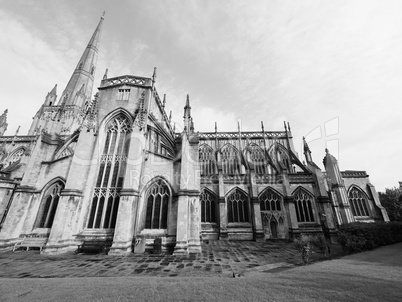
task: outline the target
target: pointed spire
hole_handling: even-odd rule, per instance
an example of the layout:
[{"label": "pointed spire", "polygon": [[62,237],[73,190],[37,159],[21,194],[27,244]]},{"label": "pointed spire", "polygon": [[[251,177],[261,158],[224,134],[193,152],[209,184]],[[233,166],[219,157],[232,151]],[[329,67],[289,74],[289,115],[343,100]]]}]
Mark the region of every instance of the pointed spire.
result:
[{"label": "pointed spire", "polygon": [[306,160],[307,163],[313,162],[312,161],[311,151],[308,145],[304,136],[303,137],[303,141],[304,153]]},{"label": "pointed spire", "polygon": [[154,69],[152,77],[152,85],[153,87],[156,81],[156,72],[157,68],[155,66]]},{"label": "pointed spire", "polygon": [[284,127],[286,132],[288,130],[286,124],[285,120],[284,123]]},{"label": "pointed spire", "polygon": [[108,73],[108,68],[106,68],[103,78],[103,80],[107,79]]},{"label": "pointed spire", "polygon": [[186,104],[184,108],[184,117],[183,115],[184,121],[184,128],[185,130],[189,130],[190,129],[191,119],[191,108],[190,103],[189,94],[187,94],[186,103]]},{"label": "pointed spire", "polygon": [[290,123],[288,122],[287,121],[288,131],[291,131]]},{"label": "pointed spire", "polygon": [[263,121],[261,121],[261,128],[263,133],[265,133]]},{"label": "pointed spire", "polygon": [[54,87],[49,93],[51,95],[56,95],[57,93],[57,85],[56,83]]},{"label": "pointed spire", "polygon": [[215,133],[217,133],[217,122],[215,122]]},{"label": "pointed spire", "polygon": [[77,90],[78,92],[84,83],[85,85],[85,98],[90,98],[92,94],[93,83],[95,71],[98,55],[98,51],[100,40],[104,16],[102,16],[88,44],[75,69],[70,79],[59,100],[59,104],[61,104],[67,94],[68,98],[66,100],[66,105],[74,105],[75,97]]},{"label": "pointed spire", "polygon": [[169,125],[171,123],[172,117],[172,112],[170,109],[169,120]]},{"label": "pointed spire", "polygon": [[162,102],[162,107],[165,108],[166,102],[166,94],[164,94],[163,103]]},{"label": "pointed spire", "polygon": [[7,118],[8,109],[5,109],[4,113],[0,116],[0,136],[3,136],[8,127]]},{"label": "pointed spire", "polygon": [[15,141],[20,129],[20,127],[19,125],[16,131],[12,140],[12,146],[16,145],[15,144]]},{"label": "pointed spire", "polygon": [[55,85],[51,91],[49,92],[48,93],[45,99],[44,106],[50,106],[55,105],[57,98],[57,84],[55,84]]}]

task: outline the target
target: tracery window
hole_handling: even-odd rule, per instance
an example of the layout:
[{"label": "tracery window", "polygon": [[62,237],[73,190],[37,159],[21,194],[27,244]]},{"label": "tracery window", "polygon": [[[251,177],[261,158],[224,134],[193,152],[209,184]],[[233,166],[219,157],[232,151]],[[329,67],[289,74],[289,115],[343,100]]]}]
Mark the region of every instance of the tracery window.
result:
[{"label": "tracery window", "polygon": [[204,176],[216,175],[217,173],[216,162],[213,149],[206,145],[204,145],[200,147],[199,152],[199,160],[201,172],[201,175]]},{"label": "tracery window", "polygon": [[38,228],[51,228],[52,226],[58,203],[60,196],[61,191],[64,187],[64,184],[61,182],[56,182],[47,189],[44,194],[39,209],[38,214],[35,225]]},{"label": "tracery window", "polygon": [[145,229],[167,229],[168,203],[169,203],[170,193],[169,189],[165,182],[160,179],[152,185],[148,191],[147,198],[146,218],[145,223]]},{"label": "tracery window", "polygon": [[294,195],[294,197],[297,219],[298,222],[314,222],[314,217],[312,205],[313,200],[313,196],[309,193],[301,189],[299,189]]},{"label": "tracery window", "polygon": [[260,206],[261,211],[281,211],[281,196],[272,190],[273,189],[268,188],[261,194],[259,198]]},{"label": "tracery window", "polygon": [[4,168],[6,168],[10,166],[15,163],[18,163],[21,159],[25,152],[25,150],[24,148],[20,148],[11,153],[9,157],[5,160]]},{"label": "tracery window", "polygon": [[238,189],[235,189],[227,198],[228,223],[235,222],[250,222],[249,219],[248,196],[245,193]]},{"label": "tracery window", "polygon": [[258,146],[256,145],[250,145],[248,148],[248,159],[249,163],[253,166],[256,174],[264,174],[268,173],[265,161],[265,157],[264,150]]},{"label": "tracery window", "polygon": [[201,222],[210,223],[216,223],[217,202],[218,202],[216,195],[212,194],[212,193],[205,189],[203,189],[200,195],[201,209]]},{"label": "tracery window", "polygon": [[361,217],[366,217],[370,216],[368,209],[367,202],[367,201],[363,193],[355,187],[349,192],[349,200],[351,207],[352,213],[354,216]]},{"label": "tracery window", "polygon": [[101,161],[98,176],[94,190],[91,210],[87,228],[115,228],[116,220],[120,196],[120,191],[123,185],[125,171],[130,139],[131,128],[128,120],[122,116],[118,116],[109,122],[106,128],[106,137],[103,152],[101,156]]},{"label": "tracery window", "polygon": [[240,174],[241,172],[241,167],[240,158],[238,152],[238,151],[233,145],[227,144],[221,150],[221,156],[222,170],[223,174],[227,175]]}]

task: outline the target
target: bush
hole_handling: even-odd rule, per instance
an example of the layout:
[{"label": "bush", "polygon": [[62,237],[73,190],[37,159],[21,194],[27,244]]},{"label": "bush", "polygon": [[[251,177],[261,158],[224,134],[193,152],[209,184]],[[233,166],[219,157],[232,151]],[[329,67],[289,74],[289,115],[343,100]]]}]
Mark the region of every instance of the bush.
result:
[{"label": "bush", "polygon": [[315,238],[312,236],[305,235],[301,235],[299,238],[295,238],[293,241],[296,248],[301,254],[304,264],[307,264],[312,253],[312,249],[311,246]]},{"label": "bush", "polygon": [[369,250],[382,245],[390,244],[402,241],[402,222],[390,222],[388,223],[380,222],[374,223],[352,223],[339,226],[338,241],[346,253],[354,253]]},{"label": "bush", "polygon": [[326,259],[329,252],[330,252],[329,245],[329,244],[326,239],[323,235],[316,235],[312,241],[312,244],[322,253]]}]

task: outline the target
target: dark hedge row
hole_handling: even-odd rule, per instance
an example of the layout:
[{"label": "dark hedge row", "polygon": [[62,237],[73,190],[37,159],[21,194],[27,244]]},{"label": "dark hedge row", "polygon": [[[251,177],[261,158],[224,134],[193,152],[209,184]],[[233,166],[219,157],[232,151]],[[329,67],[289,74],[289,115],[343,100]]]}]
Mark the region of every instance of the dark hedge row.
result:
[{"label": "dark hedge row", "polygon": [[382,222],[377,222],[375,223],[354,223],[342,225],[339,227],[338,240],[346,253],[354,253],[369,250],[382,245],[390,244],[402,241],[402,222],[390,222],[386,223]]}]

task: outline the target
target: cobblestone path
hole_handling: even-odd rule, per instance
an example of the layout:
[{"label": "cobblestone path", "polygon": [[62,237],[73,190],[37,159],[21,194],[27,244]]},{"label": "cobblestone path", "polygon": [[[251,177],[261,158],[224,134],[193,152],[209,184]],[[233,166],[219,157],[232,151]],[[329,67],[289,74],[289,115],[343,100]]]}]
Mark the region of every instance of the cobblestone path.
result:
[{"label": "cobblestone path", "polygon": [[48,278],[101,277],[150,276],[172,277],[177,276],[212,276],[231,277],[235,274],[239,274],[265,265],[279,263],[295,264],[300,263],[300,256],[291,243],[283,242],[219,241],[211,241],[207,244],[203,242],[202,253],[185,256],[176,256],[164,254],[155,255],[151,254],[120,256],[97,255],[68,253],[59,255],[40,255],[38,251],[19,251],[13,252],[9,251],[0,253],[0,278]]}]

